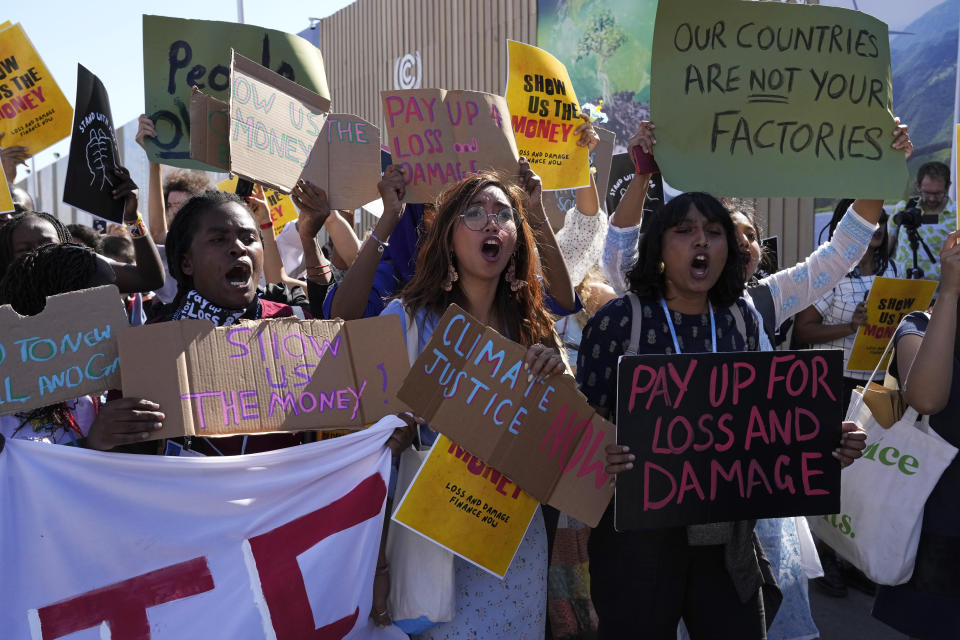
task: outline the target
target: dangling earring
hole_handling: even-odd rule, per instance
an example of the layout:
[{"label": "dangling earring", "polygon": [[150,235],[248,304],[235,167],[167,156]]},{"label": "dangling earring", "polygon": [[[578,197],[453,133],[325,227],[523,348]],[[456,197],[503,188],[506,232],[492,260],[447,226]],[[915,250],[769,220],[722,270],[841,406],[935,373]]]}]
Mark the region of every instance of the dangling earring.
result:
[{"label": "dangling earring", "polygon": [[504,280],[510,287],[511,291],[515,293],[528,286],[527,282],[516,277],[516,265],[515,267],[516,257],[512,256],[504,275]]},{"label": "dangling earring", "polygon": [[448,259],[448,273],[442,285],[442,289],[447,292],[451,292],[454,283],[459,279],[459,275],[453,264],[453,259],[452,254]]},{"label": "dangling earring", "polygon": [[664,273],[665,269],[665,263],[662,261],[660,261],[659,266],[659,272],[660,274]]}]

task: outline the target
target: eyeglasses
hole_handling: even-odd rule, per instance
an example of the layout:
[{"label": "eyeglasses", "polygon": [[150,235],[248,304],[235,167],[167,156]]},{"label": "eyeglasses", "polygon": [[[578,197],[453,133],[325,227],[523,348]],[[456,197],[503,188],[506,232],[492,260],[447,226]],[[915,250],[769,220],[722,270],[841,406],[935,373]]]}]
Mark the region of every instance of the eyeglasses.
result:
[{"label": "eyeglasses", "polygon": [[946,194],[946,190],[938,191],[930,191],[920,190],[920,195],[926,198],[937,199],[942,199]]},{"label": "eyeglasses", "polygon": [[505,229],[511,225],[515,227],[523,220],[514,208],[505,208],[495,213],[489,213],[480,207],[472,207],[463,212],[460,216],[467,228],[476,231],[482,231],[487,225],[488,221],[492,218],[496,226],[501,229]]}]

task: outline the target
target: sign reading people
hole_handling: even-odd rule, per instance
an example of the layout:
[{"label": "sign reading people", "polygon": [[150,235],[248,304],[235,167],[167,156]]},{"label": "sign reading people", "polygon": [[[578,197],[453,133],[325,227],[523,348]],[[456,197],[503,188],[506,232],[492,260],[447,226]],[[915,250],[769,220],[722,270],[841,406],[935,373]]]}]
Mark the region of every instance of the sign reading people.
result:
[{"label": "sign reading people", "polygon": [[112,192],[122,181],[114,172],[120,165],[119,151],[107,92],[100,79],[82,65],[78,64],[76,108],[63,194],[64,202],[99,217],[118,223],[123,219],[124,199],[114,199]]},{"label": "sign reading people", "polygon": [[280,318],[216,327],[207,320],[183,320],[127,329],[118,336],[124,395],[150,398],[161,405],[166,416],[162,430],[152,435],[158,439],[183,435],[219,436],[241,433],[359,428],[405,408],[393,397],[409,367],[399,320],[395,317],[378,317],[347,322]]},{"label": "sign reading people", "polygon": [[21,316],[8,305],[0,306],[0,415],[22,412],[118,387],[120,383],[119,362],[116,337],[118,331],[129,326],[115,285],[106,286],[48,297],[43,312],[34,316]]},{"label": "sign reading people", "polygon": [[70,135],[73,110],[19,23],[12,25],[0,25],[0,133],[5,133],[4,146],[25,146],[29,154],[34,154]]},{"label": "sign reading people", "polygon": [[579,104],[565,66],[548,52],[533,46],[508,39],[508,78],[506,96],[519,154],[527,158],[534,172],[541,178],[544,190],[550,190],[582,187],[589,185],[589,164],[587,147],[578,146],[574,131],[585,121],[580,117]]},{"label": "sign reading people", "polygon": [[230,93],[231,49],[309,90],[330,99],[321,53],[315,46],[298,36],[260,27],[229,22],[195,20],[143,15],[143,51],[146,112],[155,123],[158,136],[145,141],[149,160],[175,166],[214,171],[218,168],[190,159],[190,105],[193,86],[222,101],[228,101]]},{"label": "sign reading people", "polygon": [[515,171],[518,158],[517,148],[510,122],[506,100],[502,96],[473,91],[434,89],[381,91],[389,148],[393,163],[402,167],[406,181],[405,200],[409,202],[432,202],[446,186],[458,182],[471,173],[488,168]]},{"label": "sign reading people", "polygon": [[840,466],[832,454],[840,441],[842,416],[839,395],[842,361],[840,349],[790,352],[752,352],[633,356],[620,358],[618,369],[617,442],[628,445],[637,458],[634,468],[618,475],[614,520],[619,531],[770,517],[838,513],[840,506]]},{"label": "sign reading people", "polygon": [[489,467],[497,471],[538,500],[555,507],[594,527],[599,522],[612,494],[607,472],[605,446],[614,442],[615,426],[597,415],[577,389],[573,377],[557,374],[545,380],[529,379],[524,367],[526,348],[501,336],[456,306],[451,304],[397,393],[397,397],[440,432]]},{"label": "sign reading people", "polygon": [[675,188],[748,197],[862,197],[900,199],[902,186],[908,180],[903,152],[893,149],[892,85],[887,25],[859,11],[827,7],[774,3],[673,0],[658,5],[654,38],[651,83],[651,115],[657,127],[656,159],[666,180]]},{"label": "sign reading people", "polygon": [[873,370],[879,362],[888,343],[893,336],[900,322],[904,316],[914,311],[927,309],[937,286],[937,281],[921,280],[913,280],[877,277],[874,281],[866,301],[866,311],[867,323],[859,328],[846,367],[850,370]]},{"label": "sign reading people", "polygon": [[254,62],[234,51],[231,66],[232,90],[229,103],[230,127],[230,167],[232,173],[287,194],[292,190],[309,160],[314,144],[320,135],[330,104],[329,100]]},{"label": "sign reading people", "polygon": [[539,503],[509,479],[441,434],[434,444],[429,455],[418,471],[413,483],[401,500],[393,516],[394,520],[502,579],[509,567]]},{"label": "sign reading people", "polygon": [[295,638],[369,640],[400,637],[399,633],[376,628],[370,613],[392,456],[384,443],[403,421],[390,415],[369,429],[331,440],[244,456],[210,458],[113,455],[66,446],[45,446],[10,438],[0,452],[0,521],[4,522],[0,550],[0,625],[5,639],[113,638],[124,639],[217,638],[279,640]]}]

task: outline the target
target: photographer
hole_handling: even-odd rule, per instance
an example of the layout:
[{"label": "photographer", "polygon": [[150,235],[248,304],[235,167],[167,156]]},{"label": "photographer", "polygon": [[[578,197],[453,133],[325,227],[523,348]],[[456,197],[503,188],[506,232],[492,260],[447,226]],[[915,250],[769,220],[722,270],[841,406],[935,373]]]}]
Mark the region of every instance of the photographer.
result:
[{"label": "photographer", "polygon": [[[913,265],[913,253],[907,236],[911,227],[916,229],[920,240],[933,250],[942,245],[949,233],[957,228],[957,204],[949,198],[948,192],[950,185],[950,167],[943,163],[934,161],[923,164],[917,172],[916,189],[918,195],[906,201],[902,201],[894,207],[889,224],[890,253],[907,274]],[[939,280],[940,266],[936,259],[931,257],[921,244],[917,249],[917,265],[923,273],[923,279]],[[936,215],[936,223],[931,219]]]}]

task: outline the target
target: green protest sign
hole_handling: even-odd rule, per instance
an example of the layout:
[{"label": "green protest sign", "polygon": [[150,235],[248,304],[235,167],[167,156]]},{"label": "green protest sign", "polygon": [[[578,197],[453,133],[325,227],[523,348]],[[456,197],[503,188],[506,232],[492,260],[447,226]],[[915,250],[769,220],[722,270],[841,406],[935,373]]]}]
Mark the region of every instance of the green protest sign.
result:
[{"label": "green protest sign", "polygon": [[657,127],[656,158],[666,180],[677,188],[710,192],[726,196],[765,197],[853,197],[898,198],[907,175],[903,153],[891,148],[893,125],[890,60],[887,25],[858,11],[827,7],[759,2],[716,2],[712,0],[673,0],[659,3],[654,36],[651,89],[651,116]]},{"label": "green protest sign", "polygon": [[192,86],[196,85],[205,94],[224,101],[229,101],[231,49],[249,58],[325,98],[329,96],[322,56],[315,46],[298,36],[260,27],[226,22],[183,19],[143,15],[143,36],[145,103],[146,112],[156,124],[158,138],[146,140],[149,160],[180,167],[213,170],[219,169],[190,158],[190,107]]}]

